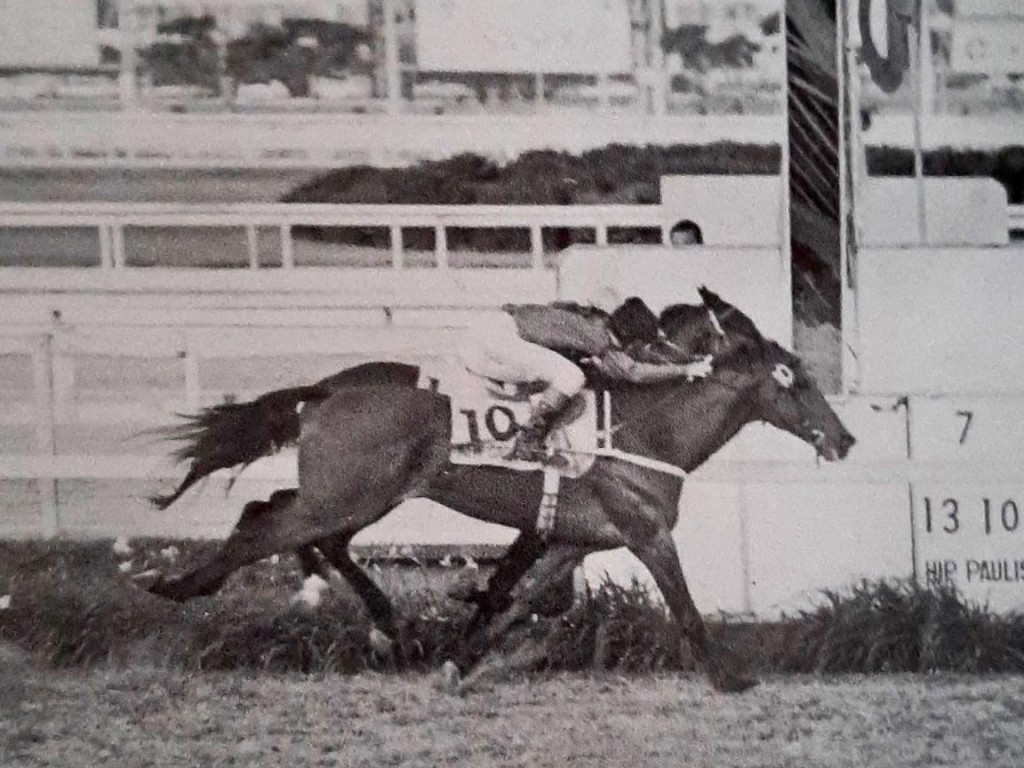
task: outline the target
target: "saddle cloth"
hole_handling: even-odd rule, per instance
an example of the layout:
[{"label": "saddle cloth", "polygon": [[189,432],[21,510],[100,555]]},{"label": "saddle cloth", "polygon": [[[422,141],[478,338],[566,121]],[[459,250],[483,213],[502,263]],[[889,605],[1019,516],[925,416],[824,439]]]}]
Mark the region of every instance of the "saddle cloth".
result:
[{"label": "saddle cloth", "polygon": [[[473,374],[457,363],[438,362],[421,366],[418,386],[447,395],[452,403],[452,463],[495,466],[522,471],[536,471],[538,463],[505,458],[511,452],[520,425],[527,423],[531,412],[531,399],[538,395],[522,396],[516,386],[492,382]],[[554,453],[564,459],[559,474],[566,477],[579,477],[593,465],[595,449],[610,447],[608,405],[603,398],[599,408],[594,392],[586,390],[567,409],[566,413],[551,430],[547,442]]]}]

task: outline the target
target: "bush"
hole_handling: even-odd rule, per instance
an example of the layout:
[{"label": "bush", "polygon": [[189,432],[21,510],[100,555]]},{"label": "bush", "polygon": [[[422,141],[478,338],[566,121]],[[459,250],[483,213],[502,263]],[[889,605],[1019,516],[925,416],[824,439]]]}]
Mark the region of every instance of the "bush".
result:
[{"label": "bush", "polygon": [[[191,670],[214,669],[350,673],[368,669],[434,669],[460,651],[469,616],[468,609],[444,596],[445,586],[460,574],[460,565],[448,568],[417,566],[418,556],[386,556],[370,570],[393,599],[401,627],[393,660],[376,656],[369,643],[370,627],[354,595],[337,586],[314,614],[288,605],[301,577],[291,558],[257,563],[237,574],[217,596],[179,606],[150,596],[125,583],[108,542],[0,543],[0,593],[12,594],[12,606],[0,613],[0,638],[31,651],[56,666],[143,663]],[[865,582],[845,592],[824,592],[822,606],[773,623],[751,623],[725,619],[714,626],[714,635],[762,672],[832,673],[951,672],[1024,672],[1024,615],[1000,615],[968,602],[950,588],[927,590],[909,582]],[[623,586],[607,581],[581,596],[565,614],[552,619],[539,618],[526,631],[544,652],[539,667],[556,670],[613,670],[631,673],[697,668],[688,647],[675,642],[672,623],[663,606],[638,582]],[[184,552],[175,570],[208,555],[216,542],[175,542]],[[147,566],[157,563],[166,541],[134,542],[136,561]]]}]

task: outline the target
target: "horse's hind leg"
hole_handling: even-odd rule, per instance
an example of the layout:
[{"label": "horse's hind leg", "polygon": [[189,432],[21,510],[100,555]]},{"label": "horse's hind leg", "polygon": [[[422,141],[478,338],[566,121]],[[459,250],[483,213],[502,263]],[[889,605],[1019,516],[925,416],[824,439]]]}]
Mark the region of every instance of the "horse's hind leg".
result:
[{"label": "horse's hind leg", "polygon": [[659,532],[643,545],[629,548],[650,571],[663,595],[681,631],[690,642],[697,658],[704,666],[715,688],[724,692],[742,692],[756,685],[757,681],[743,670],[741,662],[725,649],[713,646],[707,628],[691,597],[681,566],[677,550],[669,532],[665,530]]},{"label": "horse's hind leg", "polygon": [[[322,539],[335,532],[338,523],[322,512],[310,509],[296,489],[272,493],[269,501],[255,501],[247,504],[238,523],[214,556],[210,560],[179,577],[165,578],[159,576],[146,588],[154,594],[178,601],[212,594],[218,590],[230,575],[240,568],[270,555],[294,549],[313,540]],[[378,517],[388,510],[382,509]]]},{"label": "horse's hind leg", "polygon": [[[298,492],[293,488],[274,492],[268,501],[251,501],[246,504],[238,523],[213,557],[206,562],[179,577],[167,578],[157,574],[154,580],[146,586],[147,591],[179,602],[196,597],[211,595],[220,589],[229,576],[241,567],[273,554],[290,549],[295,545],[283,546],[279,535],[270,535],[268,521],[291,517],[300,504]],[[145,574],[148,580],[152,574]]]},{"label": "horse's hind leg", "polygon": [[353,534],[339,534],[316,542],[317,547],[328,561],[351,586],[363,602],[376,628],[386,635],[388,639],[394,639],[398,633],[393,610],[390,599],[352,558],[348,548]]}]

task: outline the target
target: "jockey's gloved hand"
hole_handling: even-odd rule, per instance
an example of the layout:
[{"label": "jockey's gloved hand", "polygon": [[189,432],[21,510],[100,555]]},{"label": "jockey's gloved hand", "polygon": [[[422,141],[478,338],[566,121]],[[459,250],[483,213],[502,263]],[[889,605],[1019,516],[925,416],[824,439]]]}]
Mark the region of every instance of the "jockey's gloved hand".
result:
[{"label": "jockey's gloved hand", "polygon": [[707,355],[702,358],[685,366],[687,380],[692,381],[697,378],[706,378],[713,372],[712,355]]}]

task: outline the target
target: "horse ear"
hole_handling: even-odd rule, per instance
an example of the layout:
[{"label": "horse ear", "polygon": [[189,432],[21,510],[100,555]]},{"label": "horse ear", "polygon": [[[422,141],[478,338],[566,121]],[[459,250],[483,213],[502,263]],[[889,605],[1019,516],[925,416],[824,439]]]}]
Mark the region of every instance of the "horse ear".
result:
[{"label": "horse ear", "polygon": [[704,305],[713,310],[720,310],[728,308],[730,306],[716,294],[703,285],[698,288],[699,295]]}]

